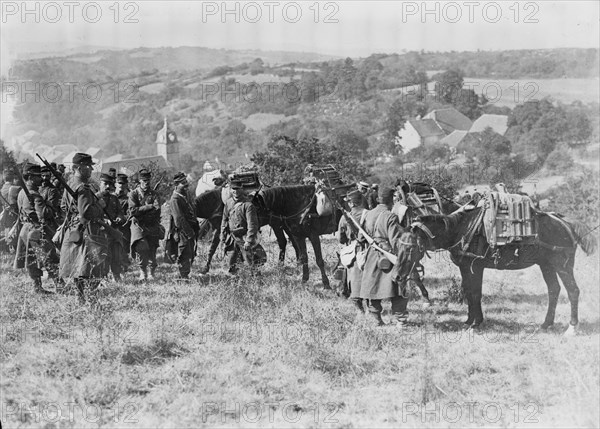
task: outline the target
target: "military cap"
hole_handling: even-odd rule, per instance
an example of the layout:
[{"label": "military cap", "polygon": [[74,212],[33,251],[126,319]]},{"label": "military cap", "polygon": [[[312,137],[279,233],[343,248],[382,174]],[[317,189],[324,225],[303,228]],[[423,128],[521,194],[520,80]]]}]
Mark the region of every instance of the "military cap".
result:
[{"label": "military cap", "polygon": [[377,190],[379,189],[379,185],[375,183],[371,185],[372,189]]},{"label": "military cap", "polygon": [[28,163],[23,166],[23,175],[34,175],[41,176],[41,168],[39,165],[35,164]]},{"label": "military cap", "polygon": [[92,159],[92,156],[88,154],[84,153],[76,153],[73,158],[72,163],[76,165],[95,165],[95,164]]},{"label": "military cap", "polygon": [[362,195],[359,191],[355,190],[351,191],[346,194],[345,200],[351,202],[356,205],[361,205],[363,196]]},{"label": "military cap", "polygon": [[124,184],[128,184],[128,176],[125,174],[119,173],[118,175],[117,173],[116,183]]},{"label": "military cap", "polygon": [[44,173],[49,173],[51,172],[50,168],[45,165],[41,167],[41,171],[42,175]]},{"label": "military cap", "polygon": [[66,168],[64,164],[58,164],[58,165],[57,169],[60,170],[65,170]]},{"label": "military cap", "polygon": [[395,192],[393,188],[387,187],[383,187],[378,190],[378,199],[379,203],[383,204],[387,204],[388,203],[393,202],[394,192]]},{"label": "military cap", "polygon": [[359,184],[357,184],[359,188],[368,188],[369,186],[369,184],[367,182],[361,181],[359,182],[357,183]]},{"label": "military cap", "polygon": [[108,174],[114,178],[116,178],[117,172],[116,174],[116,169],[112,167],[110,169],[109,167]]},{"label": "military cap", "polygon": [[139,179],[142,180],[150,180],[151,178],[151,172],[145,169],[143,169],[139,171]]},{"label": "military cap", "polygon": [[110,184],[114,184],[114,177],[108,174],[104,173],[103,172],[100,176],[100,181],[109,183]]},{"label": "military cap", "polygon": [[57,165],[56,162],[51,162],[50,164],[53,169],[55,170],[57,169]]},{"label": "military cap", "polygon": [[184,172],[179,172],[174,175],[174,183],[177,184],[186,183],[187,181],[187,177]]}]

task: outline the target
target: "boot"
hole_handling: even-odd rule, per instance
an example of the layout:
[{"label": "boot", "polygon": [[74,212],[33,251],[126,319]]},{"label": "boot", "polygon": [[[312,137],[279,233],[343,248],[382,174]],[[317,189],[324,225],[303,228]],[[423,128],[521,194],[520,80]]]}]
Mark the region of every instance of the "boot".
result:
[{"label": "boot", "polygon": [[45,294],[49,294],[52,292],[45,290],[42,286],[42,281],[41,277],[37,277],[33,279],[34,283],[34,289],[36,293]]},{"label": "boot", "polygon": [[155,274],[155,268],[151,268],[150,271],[150,273],[148,277],[149,280],[154,280],[156,279]]},{"label": "boot", "polygon": [[369,312],[368,311],[368,316],[369,324],[375,327],[384,326],[385,324],[382,319],[381,317],[381,313]]},{"label": "boot", "polygon": [[140,271],[139,281],[143,281],[147,280],[147,270],[145,268],[141,268]]}]

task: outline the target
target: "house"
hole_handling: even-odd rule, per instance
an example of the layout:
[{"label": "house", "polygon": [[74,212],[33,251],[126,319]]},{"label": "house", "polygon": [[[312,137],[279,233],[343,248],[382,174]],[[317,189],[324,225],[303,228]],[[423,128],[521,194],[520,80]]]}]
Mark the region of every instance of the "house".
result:
[{"label": "house", "polygon": [[456,130],[467,131],[471,128],[473,124],[471,120],[463,114],[454,108],[450,107],[448,108],[433,110],[422,118],[425,119],[433,119],[437,124],[446,134],[450,134]]},{"label": "house", "polygon": [[440,144],[445,144],[449,146],[451,148],[456,148],[467,135],[468,131],[459,130],[455,130],[440,140]]},{"label": "house", "polygon": [[443,129],[438,126],[435,120],[431,119],[408,119],[405,124],[398,134],[397,144],[401,145],[405,153],[424,144],[431,144],[439,142],[445,135]]},{"label": "house", "polygon": [[477,119],[472,125],[469,131],[471,133],[482,132],[488,127],[492,128],[492,130],[501,135],[505,134],[508,128],[508,116],[504,115],[490,114],[484,114]]}]

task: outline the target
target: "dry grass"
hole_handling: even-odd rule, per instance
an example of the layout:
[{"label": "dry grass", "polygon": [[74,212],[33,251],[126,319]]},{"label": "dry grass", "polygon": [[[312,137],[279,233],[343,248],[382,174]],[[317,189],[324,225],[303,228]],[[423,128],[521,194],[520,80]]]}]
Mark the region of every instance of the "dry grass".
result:
[{"label": "dry grass", "polygon": [[[557,312],[557,329],[546,333],[534,331],[546,314],[546,288],[537,268],[516,272],[486,271],[484,289],[485,330],[471,334],[459,330],[466,317],[466,306],[455,302],[452,284],[458,282],[458,270],[442,257],[426,261],[427,284],[436,304],[424,309],[419,298],[410,302],[411,316],[421,327],[402,334],[389,327],[374,329],[357,319],[349,302],[319,288],[317,269],[313,266],[310,283],[302,285],[290,254],[283,270],[270,263],[261,278],[229,278],[222,269],[224,262],[217,259],[214,271],[189,283],[173,283],[174,267],[162,264],[160,280],[142,285],[129,273],[124,284],[105,283],[100,289],[97,306],[79,306],[75,295],[42,297],[33,294],[26,275],[9,270],[6,260],[1,265],[2,303],[1,394],[3,427],[350,427],[462,427],[467,426],[538,427],[559,426],[597,427],[599,394],[599,274],[597,258],[577,254],[576,276],[582,292],[580,308],[581,334],[573,339],[560,336],[569,321],[569,306],[563,289]],[[333,241],[325,244],[327,254],[332,254]],[[268,242],[271,254],[275,254],[275,244]]]}]

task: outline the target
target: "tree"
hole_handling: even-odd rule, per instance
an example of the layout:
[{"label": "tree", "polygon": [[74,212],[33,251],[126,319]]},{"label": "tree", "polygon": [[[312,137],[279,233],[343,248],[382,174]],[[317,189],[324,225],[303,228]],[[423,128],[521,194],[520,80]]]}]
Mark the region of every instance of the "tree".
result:
[{"label": "tree", "polygon": [[273,136],[267,145],[266,151],[253,154],[250,160],[259,166],[262,176],[268,184],[274,186],[281,185],[300,184],[303,176],[304,170],[308,164],[333,164],[347,181],[354,181],[366,175],[366,170],[362,163],[337,146],[324,143],[315,138],[296,139],[285,136]]},{"label": "tree", "polygon": [[451,103],[455,100],[463,86],[464,80],[464,72],[459,69],[450,69],[438,75],[434,78],[436,80],[435,89],[437,97],[447,103]]}]

